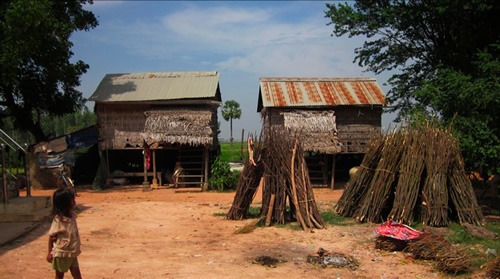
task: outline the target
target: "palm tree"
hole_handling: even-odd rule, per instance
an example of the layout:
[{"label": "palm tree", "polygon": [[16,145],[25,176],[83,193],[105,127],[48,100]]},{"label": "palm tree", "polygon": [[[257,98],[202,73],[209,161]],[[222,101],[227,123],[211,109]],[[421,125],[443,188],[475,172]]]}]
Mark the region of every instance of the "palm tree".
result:
[{"label": "palm tree", "polygon": [[234,100],[229,100],[224,103],[222,110],[222,115],[225,121],[230,121],[230,141],[232,144],[233,140],[233,131],[232,120],[234,119],[238,119],[241,117],[241,113],[240,104]]}]

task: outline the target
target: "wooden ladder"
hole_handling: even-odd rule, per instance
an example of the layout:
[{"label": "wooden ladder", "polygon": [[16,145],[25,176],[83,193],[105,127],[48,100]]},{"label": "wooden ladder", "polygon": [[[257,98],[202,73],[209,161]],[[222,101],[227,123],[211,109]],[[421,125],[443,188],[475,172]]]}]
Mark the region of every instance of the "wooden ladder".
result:
[{"label": "wooden ladder", "polygon": [[184,170],[182,175],[179,176],[179,181],[174,187],[202,187],[205,182],[204,179],[205,168],[204,161],[204,149],[179,149],[178,156],[178,161],[180,161]]},{"label": "wooden ladder", "polygon": [[329,183],[327,165],[324,160],[324,156],[320,155],[315,155],[311,156],[306,156],[305,158],[307,166],[309,170],[309,174],[312,187],[329,187]]}]

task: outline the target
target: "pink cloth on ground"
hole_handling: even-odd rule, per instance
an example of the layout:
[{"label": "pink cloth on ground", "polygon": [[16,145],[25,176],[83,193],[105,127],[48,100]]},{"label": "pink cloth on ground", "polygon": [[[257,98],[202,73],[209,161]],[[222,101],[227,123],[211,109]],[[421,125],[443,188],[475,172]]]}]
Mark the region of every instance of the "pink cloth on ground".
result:
[{"label": "pink cloth on ground", "polygon": [[380,224],[375,230],[376,233],[380,235],[397,239],[402,240],[412,240],[418,238],[423,232],[414,229],[406,225],[398,223],[391,220],[389,220],[384,223]]}]

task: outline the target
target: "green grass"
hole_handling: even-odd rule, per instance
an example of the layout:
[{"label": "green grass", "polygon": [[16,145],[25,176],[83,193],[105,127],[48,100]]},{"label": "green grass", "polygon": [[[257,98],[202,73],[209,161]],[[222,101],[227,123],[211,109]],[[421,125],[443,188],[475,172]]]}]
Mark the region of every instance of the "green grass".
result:
[{"label": "green grass", "polygon": [[[258,218],[260,215],[260,207],[253,207],[251,206],[248,211],[247,216],[247,218]],[[227,216],[227,212],[217,212],[212,214],[214,215],[212,216],[219,217],[223,217]]]},{"label": "green grass", "polygon": [[331,225],[342,226],[346,226],[351,225],[353,224],[352,219],[342,217],[336,214],[332,211],[326,211],[320,213],[321,216],[325,222],[326,223]]},{"label": "green grass", "polygon": [[[243,143],[239,142],[233,142],[232,144],[229,142],[223,142],[221,143],[220,144],[221,148],[221,152],[220,159],[222,161],[230,162],[231,161],[240,161],[247,160],[245,159],[248,158],[247,152],[248,154],[246,142]],[[243,155],[242,152],[242,145],[243,147]]]},{"label": "green grass", "polygon": [[[480,238],[470,234],[465,229],[465,228],[456,223],[451,223],[448,227],[452,232],[447,238],[451,243],[458,244],[466,249],[467,252],[473,261],[471,266],[478,268],[493,258],[493,256],[489,256],[485,253],[487,249],[495,249],[498,253],[500,250],[500,242],[496,239],[484,238]],[[498,234],[500,231],[500,223],[498,222],[486,225],[485,228],[493,232]]]},{"label": "green grass", "polygon": [[217,212],[212,214],[214,215],[212,216],[219,217],[226,217],[227,215],[227,213],[225,212]]}]

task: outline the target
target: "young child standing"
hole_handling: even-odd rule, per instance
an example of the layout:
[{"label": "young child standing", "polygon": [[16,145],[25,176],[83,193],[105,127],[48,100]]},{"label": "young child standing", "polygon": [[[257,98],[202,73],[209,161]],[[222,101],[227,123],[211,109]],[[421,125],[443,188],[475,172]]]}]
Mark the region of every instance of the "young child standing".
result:
[{"label": "young child standing", "polygon": [[74,210],[76,206],[75,193],[70,189],[57,189],[53,195],[53,211],[52,209],[53,220],[49,232],[48,252],[47,261],[52,263],[52,267],[56,273],[56,278],[64,278],[64,274],[69,270],[74,278],[82,279],[77,257],[80,253],[80,239]]}]

